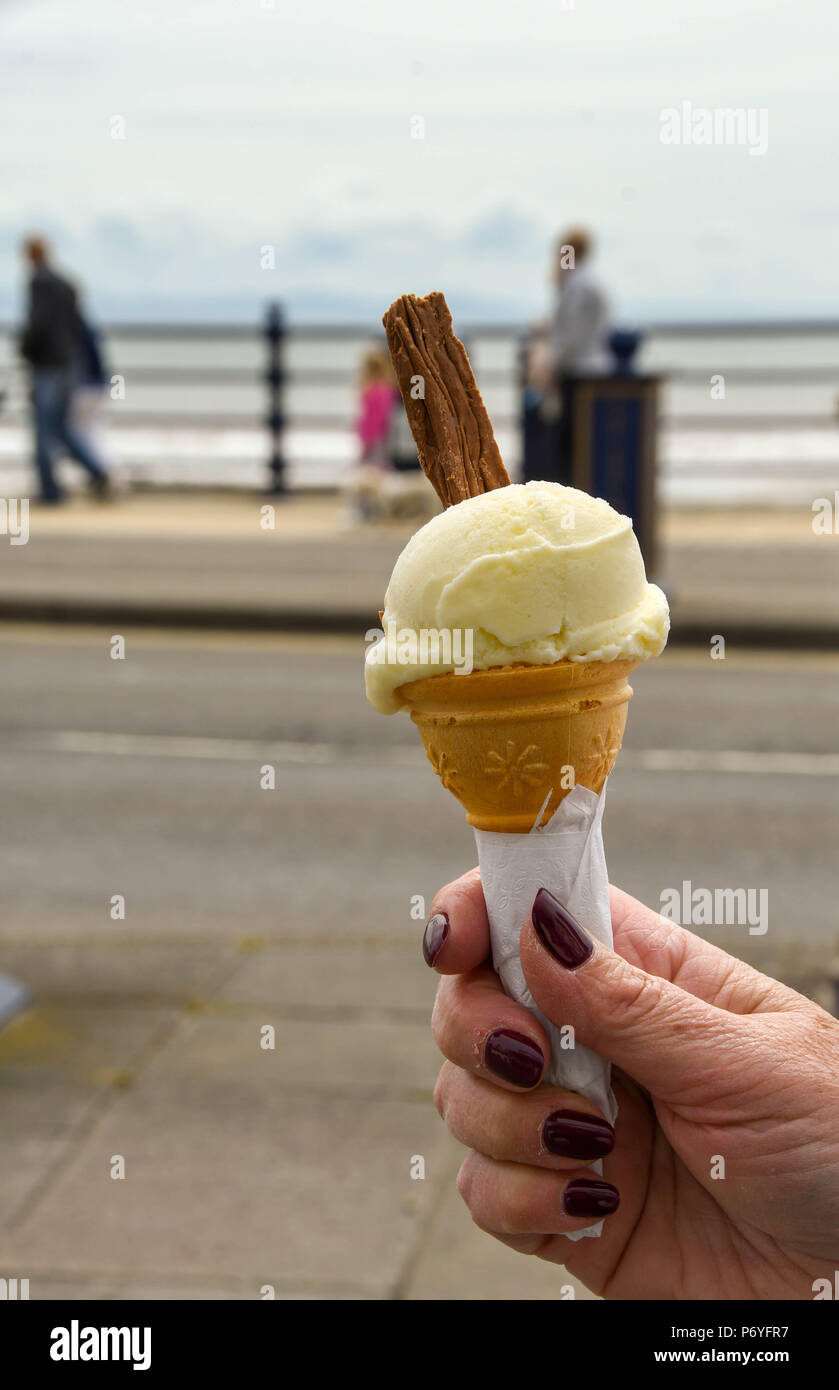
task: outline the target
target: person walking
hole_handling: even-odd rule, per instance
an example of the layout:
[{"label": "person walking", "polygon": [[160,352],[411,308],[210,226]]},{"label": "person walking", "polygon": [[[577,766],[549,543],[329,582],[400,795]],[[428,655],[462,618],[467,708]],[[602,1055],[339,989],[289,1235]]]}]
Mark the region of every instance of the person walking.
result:
[{"label": "person walking", "polygon": [[576,374],[602,371],[607,364],[606,339],[609,317],[608,299],[590,269],[592,242],[590,234],[584,228],[573,228],[564,233],[557,246],[553,279],[557,294],[550,332],[550,359],[559,405],[557,476],[551,480],[567,484],[571,482],[573,454],[573,379]]},{"label": "person walking", "polygon": [[87,470],[95,496],[105,497],[111,492],[108,471],[96,450],[71,421],[71,408],[74,392],[80,380],[84,343],[84,332],[74,287],[51,267],[48,243],[43,238],[31,235],[24,243],[23,252],[30,269],[27,315],[20,341],[20,351],[30,368],[36,467],[40,485],[40,501],[49,504],[61,503],[64,495],[56,479],[55,466],[60,456],[66,452]]}]

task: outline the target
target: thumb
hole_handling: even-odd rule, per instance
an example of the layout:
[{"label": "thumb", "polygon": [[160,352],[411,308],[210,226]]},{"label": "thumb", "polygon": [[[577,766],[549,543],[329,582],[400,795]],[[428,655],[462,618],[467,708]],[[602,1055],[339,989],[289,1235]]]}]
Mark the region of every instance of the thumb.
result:
[{"label": "thumb", "polygon": [[749,1048],[748,1019],[726,1011],[695,997],[671,982],[635,966],[613,950],[594,940],[548,890],[540,889],[522,934],[520,949],[523,970],[534,1000],[548,1019],[559,1026],[572,1024],[577,1040],[613,1062],[661,1100],[682,1105],[705,1098],[712,1077],[719,1090],[721,1061],[732,1066],[743,1066]]}]

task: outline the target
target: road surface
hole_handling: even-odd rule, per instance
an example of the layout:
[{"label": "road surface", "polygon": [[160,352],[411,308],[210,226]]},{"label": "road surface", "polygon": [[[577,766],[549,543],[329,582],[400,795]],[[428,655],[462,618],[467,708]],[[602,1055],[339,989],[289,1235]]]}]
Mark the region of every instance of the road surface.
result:
[{"label": "road surface", "polygon": [[[474,862],[472,839],[457,802],[441,792],[407,717],[380,718],[362,696],[361,643],[351,638],[234,637],[129,631],[124,661],[111,659],[108,631],[9,627],[3,630],[4,699],[0,727],[6,879],[5,933],[65,937],[99,931],[112,893],[125,896],[133,932],[184,940],[213,935],[416,933],[409,904]],[[731,925],[707,932],[734,952],[791,940],[835,944],[834,875],[839,757],[836,684],[839,658],[828,655],[739,653],[729,648],[723,661],[702,650],[675,651],[637,672],[624,749],[609,789],[605,840],[612,879],[655,907],[672,887],[768,889],[767,938]],[[275,790],[260,787],[260,768],[275,767]]]}]

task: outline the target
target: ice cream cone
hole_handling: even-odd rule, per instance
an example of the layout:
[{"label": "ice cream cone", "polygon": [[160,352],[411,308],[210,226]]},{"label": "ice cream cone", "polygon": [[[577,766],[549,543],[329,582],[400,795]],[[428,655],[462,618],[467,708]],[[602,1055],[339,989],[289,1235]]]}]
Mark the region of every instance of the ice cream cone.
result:
[{"label": "ice cream cone", "polygon": [[561,662],[551,665],[516,665],[473,671],[467,675],[443,674],[407,683],[398,690],[420,732],[429,760],[444,786],[465,806],[468,822],[480,830],[527,834],[538,822],[544,825],[574,785],[581,785],[599,794],[619,752],[632,690],[626,678],[639,663],[633,659],[608,662]]}]

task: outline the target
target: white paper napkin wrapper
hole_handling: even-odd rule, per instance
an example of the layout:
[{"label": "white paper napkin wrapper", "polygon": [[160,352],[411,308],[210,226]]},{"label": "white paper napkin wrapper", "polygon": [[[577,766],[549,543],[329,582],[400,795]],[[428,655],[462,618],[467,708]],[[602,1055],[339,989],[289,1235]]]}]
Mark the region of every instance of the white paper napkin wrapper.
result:
[{"label": "white paper napkin wrapper", "polygon": [[[548,1083],[574,1091],[598,1105],[611,1124],[617,1116],[617,1104],[610,1085],[610,1064],[575,1040],[571,1049],[558,1028],[548,1021],[537,1007],[525,981],[519,954],[520,935],[539,887],[554,894],[586,931],[604,944],[612,946],[609,887],[602,832],[606,785],[600,795],[578,785],[564,798],[548,824],[525,835],[475,831],[483,888],[489,916],[493,963],[507,994],[530,1010],[541,1021],[551,1040],[551,1055],[545,1078]],[[571,1240],[601,1235],[603,1221],[567,1236]],[[602,1162],[588,1165],[602,1175]]]}]

